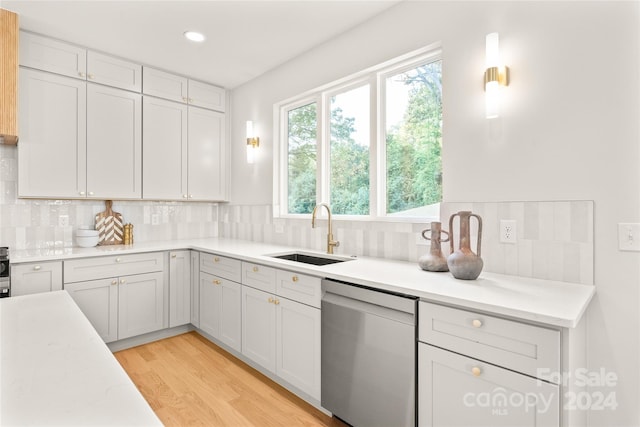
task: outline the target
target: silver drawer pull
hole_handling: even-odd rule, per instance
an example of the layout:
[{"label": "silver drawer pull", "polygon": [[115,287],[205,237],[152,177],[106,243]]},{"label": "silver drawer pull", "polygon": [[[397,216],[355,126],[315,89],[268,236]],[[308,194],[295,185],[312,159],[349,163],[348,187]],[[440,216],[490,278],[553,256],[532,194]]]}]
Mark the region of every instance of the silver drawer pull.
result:
[{"label": "silver drawer pull", "polygon": [[121,258],[119,257],[115,259],[115,262],[119,263],[120,261],[121,263]]},{"label": "silver drawer pull", "polygon": [[474,319],[472,322],[472,326],[476,328],[479,328],[483,326],[483,322],[482,321],[478,319]]},{"label": "silver drawer pull", "polygon": [[475,366],[471,369],[471,373],[476,377],[479,377],[482,373],[482,371],[480,367]]},{"label": "silver drawer pull", "polygon": [[42,268],[41,267],[40,265],[37,265],[33,267],[33,270],[38,271]]},{"label": "silver drawer pull", "polygon": [[120,284],[125,284],[126,282],[126,280],[124,279],[120,279]]}]

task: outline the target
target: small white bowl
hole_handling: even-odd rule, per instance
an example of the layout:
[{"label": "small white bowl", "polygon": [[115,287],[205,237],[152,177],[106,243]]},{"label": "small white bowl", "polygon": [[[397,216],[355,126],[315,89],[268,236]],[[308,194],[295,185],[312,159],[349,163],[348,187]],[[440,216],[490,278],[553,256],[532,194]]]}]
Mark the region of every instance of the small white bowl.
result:
[{"label": "small white bowl", "polygon": [[98,236],[99,234],[100,233],[96,230],[90,229],[78,229],[76,232],[76,236],[81,237],[79,236],[88,237]]}]

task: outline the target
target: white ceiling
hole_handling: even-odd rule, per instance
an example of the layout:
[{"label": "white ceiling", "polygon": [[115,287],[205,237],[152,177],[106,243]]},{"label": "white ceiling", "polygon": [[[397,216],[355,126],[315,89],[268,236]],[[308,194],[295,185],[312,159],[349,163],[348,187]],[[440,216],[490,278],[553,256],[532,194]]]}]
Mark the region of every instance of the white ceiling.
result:
[{"label": "white ceiling", "polygon": [[[21,28],[34,31],[152,66],[231,88],[240,85],[357,25],[395,4],[400,0],[329,0],[187,1],[136,0],[132,1],[106,1],[86,0],[66,1],[0,0],[0,7],[19,13]],[[186,40],[182,35],[187,29],[204,33],[208,39],[201,45]]]}]

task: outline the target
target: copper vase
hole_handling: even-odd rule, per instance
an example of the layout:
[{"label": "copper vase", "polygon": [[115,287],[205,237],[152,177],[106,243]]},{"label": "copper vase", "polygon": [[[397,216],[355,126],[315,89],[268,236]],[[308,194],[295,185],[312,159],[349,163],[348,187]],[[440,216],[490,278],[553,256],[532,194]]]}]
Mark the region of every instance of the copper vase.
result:
[{"label": "copper vase", "polygon": [[[421,269],[434,272],[444,272],[449,271],[446,258],[443,255],[441,249],[441,242],[445,242],[449,241],[449,233],[441,229],[441,222],[431,222],[430,228],[422,231],[422,237],[430,241],[430,249],[429,253],[420,257],[418,263]],[[447,235],[446,241],[441,239],[441,234],[443,233]],[[430,237],[427,237],[426,233],[430,233]]]},{"label": "copper vase", "polygon": [[[450,242],[451,253],[447,259],[449,269],[455,278],[467,280],[476,280],[483,268],[483,261],[481,257],[482,220],[480,216],[469,211],[461,211],[450,216],[449,222]],[[475,217],[478,222],[478,230],[476,254],[470,249],[470,221],[471,217]],[[454,244],[453,221],[456,216],[459,216],[459,224],[460,228],[459,237],[459,248],[454,251]]]}]

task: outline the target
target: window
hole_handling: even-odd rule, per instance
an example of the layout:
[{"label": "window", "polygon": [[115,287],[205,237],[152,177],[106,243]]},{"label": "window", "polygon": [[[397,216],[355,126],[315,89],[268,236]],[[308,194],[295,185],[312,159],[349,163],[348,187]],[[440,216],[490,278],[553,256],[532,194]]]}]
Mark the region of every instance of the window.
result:
[{"label": "window", "polygon": [[276,141],[281,145],[275,167],[276,191],[276,216],[309,215],[317,203],[329,202],[334,214],[354,218],[401,220],[405,218],[437,218],[442,194],[441,150],[442,142],[442,64],[439,50],[426,48],[419,51],[310,92],[293,100],[277,104],[275,110],[280,122],[280,129]]}]

